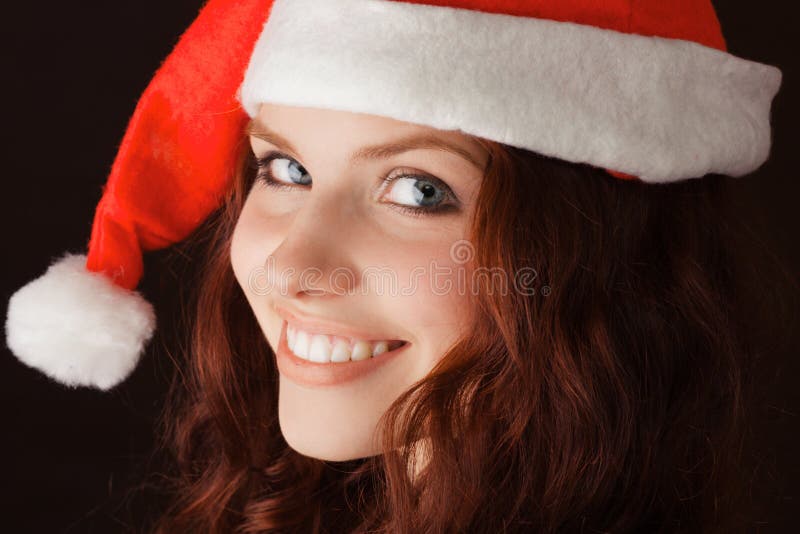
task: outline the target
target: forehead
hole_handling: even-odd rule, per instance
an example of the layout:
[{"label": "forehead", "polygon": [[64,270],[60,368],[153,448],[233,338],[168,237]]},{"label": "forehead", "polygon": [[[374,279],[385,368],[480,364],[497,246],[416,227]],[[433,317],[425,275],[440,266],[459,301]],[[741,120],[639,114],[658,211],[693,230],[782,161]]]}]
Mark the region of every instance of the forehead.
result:
[{"label": "forehead", "polygon": [[330,143],[333,139],[338,146],[358,148],[364,146],[374,146],[399,140],[414,142],[420,140],[429,142],[432,146],[425,148],[442,148],[457,152],[483,170],[488,160],[488,151],[485,145],[476,138],[457,130],[442,130],[423,125],[398,120],[383,116],[339,110],[294,106],[270,103],[262,103],[258,114],[251,122],[251,131],[266,131],[278,134],[279,138],[290,143]]}]

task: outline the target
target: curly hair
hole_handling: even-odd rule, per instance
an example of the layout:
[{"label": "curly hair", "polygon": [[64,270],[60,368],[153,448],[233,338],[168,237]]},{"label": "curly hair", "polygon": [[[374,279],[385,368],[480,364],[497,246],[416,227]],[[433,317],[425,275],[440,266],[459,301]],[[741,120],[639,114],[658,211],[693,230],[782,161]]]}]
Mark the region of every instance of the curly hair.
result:
[{"label": "curly hair", "polygon": [[[243,143],[240,167],[225,202],[180,249],[199,266],[186,307],[187,339],[161,420],[162,450],[170,454],[169,505],[152,527],[156,533],[369,532],[413,533],[428,532],[732,532],[744,528],[745,459],[749,399],[758,352],[753,344],[746,268],[731,237],[726,177],[714,176],[661,185],[615,179],[601,169],[550,158],[510,146],[488,143],[492,157],[481,186],[470,238],[476,247],[474,266],[514,271],[532,267],[541,286],[534,294],[493,292],[487,285],[475,296],[475,323],[468,336],[453,347],[427,376],[397,399],[382,420],[385,430],[382,455],[346,462],[332,462],[306,457],[292,450],[282,438],[277,416],[277,370],[272,353],[232,272],[229,248],[233,230],[255,173],[249,148]],[[425,462],[418,465],[419,443],[425,443]]]}]

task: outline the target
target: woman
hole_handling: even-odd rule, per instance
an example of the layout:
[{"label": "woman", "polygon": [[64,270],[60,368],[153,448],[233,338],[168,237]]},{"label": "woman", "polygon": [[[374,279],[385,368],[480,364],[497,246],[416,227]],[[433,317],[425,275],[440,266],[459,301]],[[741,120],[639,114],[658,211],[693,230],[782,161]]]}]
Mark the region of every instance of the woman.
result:
[{"label": "woman", "polygon": [[[502,6],[465,2],[450,7],[392,2],[213,2],[208,4],[156,76],[136,110],[96,216],[88,257],[68,256],[12,298],[9,308],[9,345],[22,360],[64,382],[108,389],[126,376],[153,330],[153,311],[133,290],[142,274],[141,251],[169,246],[190,236],[204,243],[205,265],[195,304],[188,359],[173,385],[165,435],[178,461],[174,503],[155,526],[161,532],[363,531],[410,532],[730,531],[737,499],[735,478],[751,352],[746,340],[737,265],[723,239],[722,176],[741,176],[760,166],[769,152],[769,105],[780,83],[779,70],[728,55],[709,3],[681,1],[667,17],[654,1],[635,8],[545,2]],[[75,279],[85,295],[104,295],[100,304],[85,303],[87,329],[108,333],[108,344],[76,339],[70,359],[54,353],[31,328],[25,312],[60,290],[66,303],[76,301]],[[238,86],[242,113],[231,111]]]}]

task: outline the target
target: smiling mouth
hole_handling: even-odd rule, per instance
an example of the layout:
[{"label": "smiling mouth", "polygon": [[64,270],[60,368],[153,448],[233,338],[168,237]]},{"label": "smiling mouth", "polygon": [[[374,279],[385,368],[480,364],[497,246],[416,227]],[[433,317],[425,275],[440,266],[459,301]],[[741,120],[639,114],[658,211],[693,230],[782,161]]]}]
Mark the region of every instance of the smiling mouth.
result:
[{"label": "smiling mouth", "polygon": [[367,340],[342,336],[316,333],[304,330],[287,323],[286,328],[286,339],[289,350],[297,357],[314,363],[344,363],[354,361],[361,361],[379,357],[383,354],[388,353],[407,345],[405,340]]}]

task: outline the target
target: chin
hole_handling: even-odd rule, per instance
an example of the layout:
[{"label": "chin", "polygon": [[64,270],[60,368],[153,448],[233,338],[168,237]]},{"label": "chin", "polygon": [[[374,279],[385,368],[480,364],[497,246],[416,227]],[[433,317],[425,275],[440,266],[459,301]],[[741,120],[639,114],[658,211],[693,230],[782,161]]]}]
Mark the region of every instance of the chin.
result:
[{"label": "chin", "polygon": [[312,443],[307,440],[302,439],[298,440],[290,439],[287,436],[286,441],[290,448],[301,455],[323,461],[341,462],[367,457],[347,450],[338,450],[322,446],[316,443]]},{"label": "chin", "polygon": [[295,451],[305,456],[326,461],[345,461],[374,456],[376,452],[366,447],[360,447],[355,443],[348,443],[345,438],[332,443],[329,436],[320,435],[304,425],[299,425],[294,422],[286,422],[279,417],[281,431],[288,445]]},{"label": "chin", "polygon": [[324,391],[314,392],[305,389],[305,395],[297,396],[298,391],[291,391],[298,387],[281,376],[278,408],[279,424],[284,439],[293,450],[305,456],[326,461],[345,461],[374,456],[380,453],[373,436],[375,427],[363,419],[348,414],[344,416],[324,410],[325,403],[314,402],[314,393],[325,393]]}]

